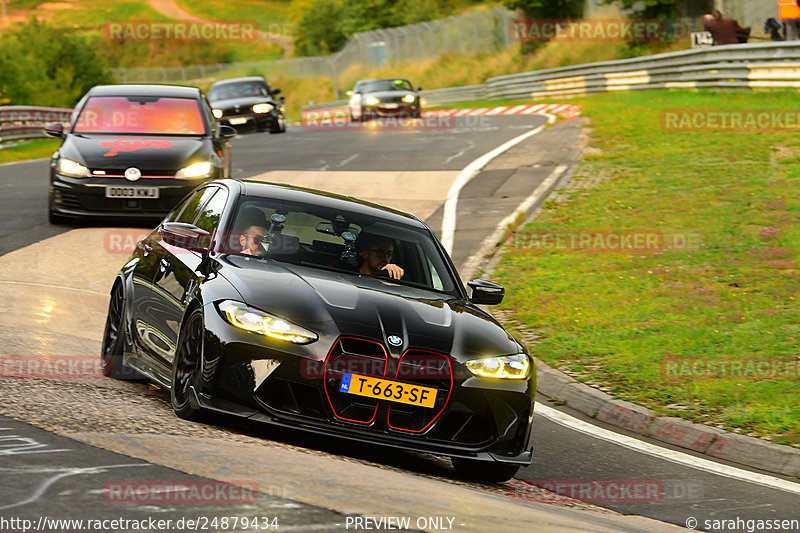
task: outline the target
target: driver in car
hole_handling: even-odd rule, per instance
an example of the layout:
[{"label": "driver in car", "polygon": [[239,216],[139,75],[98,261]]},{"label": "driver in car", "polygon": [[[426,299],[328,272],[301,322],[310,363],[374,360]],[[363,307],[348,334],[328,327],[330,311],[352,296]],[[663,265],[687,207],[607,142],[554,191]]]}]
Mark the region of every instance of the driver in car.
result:
[{"label": "driver in car", "polygon": [[239,225],[241,228],[241,233],[239,236],[239,244],[241,247],[241,253],[247,255],[260,256],[264,256],[266,252],[261,243],[268,231],[268,228],[265,215],[259,209],[252,207],[248,207],[243,212]]},{"label": "driver in car", "polygon": [[391,263],[392,258],[394,254],[394,243],[389,239],[377,236],[369,236],[364,241],[362,249],[362,256],[363,262],[359,270],[362,274],[375,274],[384,271],[393,279],[401,279],[404,274],[404,270],[398,265]]}]

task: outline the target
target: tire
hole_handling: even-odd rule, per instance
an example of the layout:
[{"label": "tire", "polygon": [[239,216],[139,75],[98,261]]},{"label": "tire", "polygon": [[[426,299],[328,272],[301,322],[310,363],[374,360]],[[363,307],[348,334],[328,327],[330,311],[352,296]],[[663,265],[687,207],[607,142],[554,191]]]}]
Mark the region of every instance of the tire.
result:
[{"label": "tire", "polygon": [[124,365],[122,360],[125,346],[127,342],[124,319],[125,313],[125,304],[124,293],[121,283],[115,283],[110,298],[101,351],[101,368],[104,376],[121,380],[135,380],[143,378],[140,374]]},{"label": "tire", "polygon": [[195,309],[188,317],[182,325],[176,348],[173,363],[170,392],[170,401],[176,415],[187,420],[198,421],[204,419],[205,415],[202,410],[191,405],[192,392],[191,387],[196,385],[199,365],[202,360],[204,324],[202,309]]},{"label": "tire", "polygon": [[504,463],[474,460],[455,457],[451,457],[451,462],[456,473],[460,477],[468,480],[489,483],[495,483],[508,481],[516,475],[521,465],[513,465]]},{"label": "tire", "polygon": [[285,118],[279,117],[276,121],[276,125],[269,130],[270,134],[285,133],[286,127]]}]

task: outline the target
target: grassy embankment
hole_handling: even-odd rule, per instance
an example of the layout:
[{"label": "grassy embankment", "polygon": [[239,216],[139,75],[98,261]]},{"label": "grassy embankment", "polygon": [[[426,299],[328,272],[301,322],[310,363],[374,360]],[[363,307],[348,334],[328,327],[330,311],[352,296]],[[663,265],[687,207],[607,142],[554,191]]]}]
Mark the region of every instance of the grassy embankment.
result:
[{"label": "grassy embankment", "polygon": [[[795,128],[778,131],[670,131],[662,127],[662,113],[669,109],[704,110],[745,110],[792,107],[796,92],[731,93],[641,92],[600,96],[580,101],[592,125],[590,146],[574,180],[600,182],[571,190],[568,201],[548,203],[536,219],[511,237],[492,278],[506,285],[507,295],[503,307],[518,327],[541,337],[530,349],[540,359],[620,398],[648,406],[661,414],[676,416],[796,446],[800,445],[800,296],[800,205],[796,193],[800,180],[800,142]],[[656,252],[613,253],[593,245],[573,245],[570,237],[601,232],[616,234],[664,235],[664,246]]]}]

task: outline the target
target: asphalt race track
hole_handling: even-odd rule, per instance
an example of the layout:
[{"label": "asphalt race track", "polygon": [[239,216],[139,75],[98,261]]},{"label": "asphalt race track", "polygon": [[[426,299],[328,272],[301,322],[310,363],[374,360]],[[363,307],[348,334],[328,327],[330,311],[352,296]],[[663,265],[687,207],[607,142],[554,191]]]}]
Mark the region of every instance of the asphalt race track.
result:
[{"label": "asphalt race track", "polygon": [[[172,413],[167,392],[149,384],[113,381],[89,375],[74,379],[18,379],[4,367],[0,377],[0,531],[20,531],[43,525],[41,519],[108,520],[171,519],[169,531],[221,530],[263,531],[279,524],[279,531],[382,531],[402,529],[434,531],[672,531],[688,525],[704,531],[706,520],[797,519],[800,485],[747,479],[751,470],[733,464],[739,476],[697,466],[692,453],[681,450],[686,460],[665,459],[555,422],[539,413],[534,419],[535,462],[509,483],[483,486],[456,480],[446,459],[376,447],[360,447],[339,439],[314,437],[292,430],[248,426],[222,419],[212,426],[182,421]],[[0,165],[0,292],[0,358],[81,356],[87,361],[97,361],[111,280],[127,256],[126,239],[147,231],[147,224],[129,230],[99,223],[81,227],[49,225],[46,218],[47,160]],[[445,216],[443,203],[462,169],[488,151],[547,122],[543,115],[465,117],[446,128],[410,131],[374,127],[332,128],[290,126],[286,135],[246,134],[232,140],[234,177],[283,182],[344,193],[416,213],[439,233]],[[465,267],[505,217],[525,202],[548,178],[564,188],[581,149],[580,120],[561,121],[496,157],[458,192],[452,256],[466,281]],[[575,499],[537,490],[519,480],[549,486],[576,487]],[[212,502],[183,497],[198,488],[212,487],[216,496]],[[580,493],[580,486],[596,480],[608,493]],[[78,525],[58,526],[47,522],[39,530],[78,531]],[[132,525],[106,523],[97,531],[133,530]],[[550,405],[577,419],[604,426],[575,412]],[[142,488],[128,499],[119,486]],[[529,213],[543,200],[539,198],[526,204]],[[169,485],[182,487],[178,495],[169,493]],[[621,498],[610,495],[623,486]]]}]

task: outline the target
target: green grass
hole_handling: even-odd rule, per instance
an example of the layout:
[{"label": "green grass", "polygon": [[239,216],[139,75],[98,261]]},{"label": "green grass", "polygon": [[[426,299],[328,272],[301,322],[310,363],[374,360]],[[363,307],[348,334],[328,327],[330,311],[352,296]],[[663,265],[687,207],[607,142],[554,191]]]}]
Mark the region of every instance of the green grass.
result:
[{"label": "green grass", "polygon": [[[733,93],[641,91],[579,100],[592,127],[590,146],[572,184],[592,179],[595,184],[570,189],[564,202],[548,202],[536,219],[511,237],[493,278],[506,285],[507,296],[503,306],[517,325],[542,337],[531,352],[553,366],[575,372],[581,380],[609,387],[615,396],[651,407],[659,412],[770,439],[779,443],[800,445],[800,295],[800,205],[796,193],[800,180],[800,139],[795,131],[747,132],[715,131],[664,131],[660,114],[667,109],[742,109],[793,108],[796,92]],[[543,234],[620,233],[663,234],[665,246],[657,251],[626,253],[543,245]],[[764,361],[781,365],[776,375],[718,375],[712,378],[692,371],[668,375],[669,365],[684,362],[757,364]],[[692,247],[677,236],[692,236]]]},{"label": "green grass", "polygon": [[[262,30],[280,34],[291,35],[291,25],[286,23],[290,7],[290,0],[176,0],[177,5],[182,9],[203,19],[216,20],[254,20],[266,25]],[[271,23],[275,25],[270,28]]]},{"label": "green grass", "polygon": [[57,149],[60,143],[60,139],[35,139],[24,141],[16,141],[5,143],[0,143],[0,164],[12,162],[43,158],[49,158]]}]

